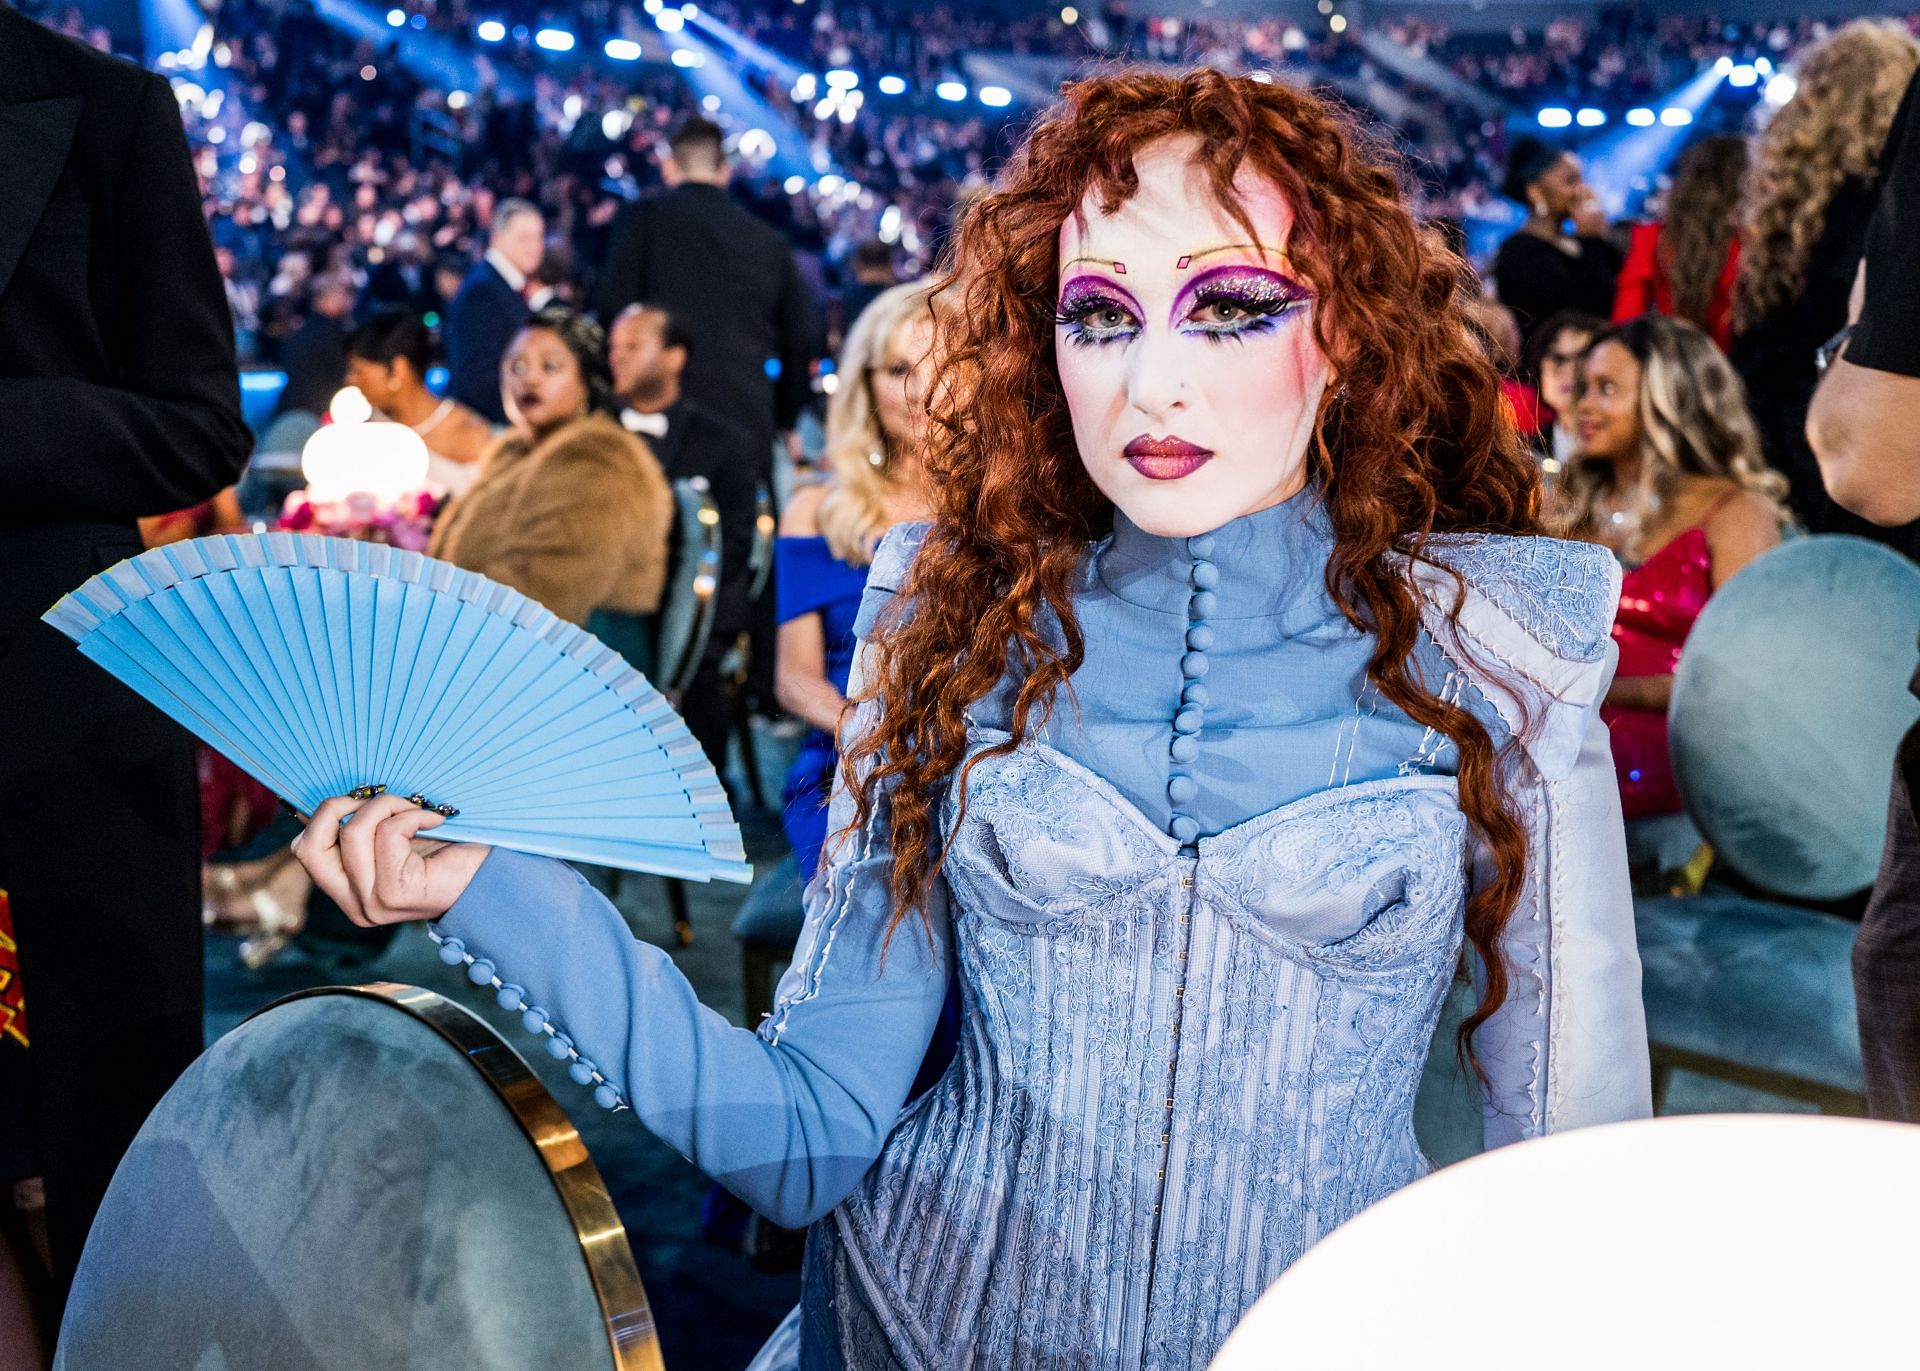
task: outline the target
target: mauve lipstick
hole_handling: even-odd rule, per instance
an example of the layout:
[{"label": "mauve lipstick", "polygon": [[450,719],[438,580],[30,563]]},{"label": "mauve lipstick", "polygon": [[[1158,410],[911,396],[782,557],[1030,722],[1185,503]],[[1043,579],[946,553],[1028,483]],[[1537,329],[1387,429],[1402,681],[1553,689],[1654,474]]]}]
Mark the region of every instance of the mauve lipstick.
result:
[{"label": "mauve lipstick", "polygon": [[1175,437],[1151,438],[1143,435],[1129,442],[1123,453],[1136,471],[1152,480],[1174,480],[1190,475],[1214,456],[1211,450],[1184,441]]}]

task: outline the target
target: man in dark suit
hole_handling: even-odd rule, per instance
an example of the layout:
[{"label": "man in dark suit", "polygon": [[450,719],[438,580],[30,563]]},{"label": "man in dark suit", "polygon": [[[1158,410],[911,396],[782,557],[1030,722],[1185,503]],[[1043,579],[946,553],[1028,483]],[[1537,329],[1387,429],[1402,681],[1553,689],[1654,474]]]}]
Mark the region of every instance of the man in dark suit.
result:
[{"label": "man in dark suit", "polygon": [[[669,189],[626,205],[616,219],[594,303],[601,318],[610,321],[626,306],[643,302],[667,309],[685,326],[693,346],[684,382],[687,396],[746,429],[759,455],[753,474],[771,489],[772,448],[777,432],[791,430],[811,394],[810,372],[816,328],[812,301],[783,236],[730,199],[726,188],[732,174],[720,128],[696,116],[672,133],[661,171]],[[773,629],[771,596],[764,596],[753,617],[753,693],[770,702]]]},{"label": "man in dark suit", "polygon": [[[715,413],[727,415],[770,448],[776,431],[790,430],[808,399],[815,325],[812,303],[783,236],[734,202],[726,190],[731,174],[720,129],[710,121],[694,117],[674,131],[661,170],[669,190],[625,206],[616,219],[595,302],[600,317],[609,321],[627,306],[643,302],[668,310],[686,329],[693,345],[684,384],[687,395]],[[768,361],[777,361],[778,376],[770,381]]]},{"label": "man in dark suit", "polygon": [[714,624],[706,654],[682,701],[682,715],[718,770],[725,770],[729,719],[720,688],[719,663],[749,620],[750,561],[756,529],[756,467],[763,459],[750,432],[684,394],[683,383],[695,346],[682,323],[666,310],[636,304],[620,312],[609,331],[609,354],[624,424],[648,443],[670,480],[704,478],[720,516],[721,568]]},{"label": "man in dark suit", "polygon": [[189,738],[38,619],[65,592],[141,549],[136,520],[202,502],[236,479],[252,443],[239,404],[232,328],[177,107],[165,80],[43,29],[0,2],[0,284],[0,834],[0,885],[10,893],[29,1043],[0,1042],[0,1182],[43,1174],[58,1287],[65,1289],[106,1183],[151,1106],[203,1046],[198,796]]},{"label": "man in dark suit", "polygon": [[530,316],[526,292],[544,257],[544,219],[537,207],[525,200],[507,199],[495,208],[487,252],[469,273],[448,309],[445,338],[450,377],[447,395],[501,425],[507,422],[500,384],[500,364],[508,345]]}]

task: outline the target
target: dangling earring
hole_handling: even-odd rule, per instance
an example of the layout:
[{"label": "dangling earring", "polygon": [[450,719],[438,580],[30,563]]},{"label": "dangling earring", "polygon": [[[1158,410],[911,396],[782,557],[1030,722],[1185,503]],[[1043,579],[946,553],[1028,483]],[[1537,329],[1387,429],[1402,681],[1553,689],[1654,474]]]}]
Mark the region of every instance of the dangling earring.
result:
[{"label": "dangling earring", "polygon": [[1544,197],[1533,193],[1529,198],[1530,206],[1534,215],[1538,217],[1545,217],[1548,213],[1548,206]]}]

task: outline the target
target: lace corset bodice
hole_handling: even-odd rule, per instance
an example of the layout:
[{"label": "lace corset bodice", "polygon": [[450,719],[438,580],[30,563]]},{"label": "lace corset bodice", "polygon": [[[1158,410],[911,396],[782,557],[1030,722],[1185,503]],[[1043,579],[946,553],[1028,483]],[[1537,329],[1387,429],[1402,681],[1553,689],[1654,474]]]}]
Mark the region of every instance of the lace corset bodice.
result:
[{"label": "lace corset bodice", "polygon": [[[995,694],[976,702],[966,805],[951,785],[935,811],[952,843],[921,920],[895,925],[888,787],[807,887],[805,927],[770,1016],[750,1032],[698,1004],[666,954],[634,939],[620,915],[564,867],[496,852],[442,924],[443,948],[563,1043],[602,1092],[778,1223],[812,1225],[798,1334],[803,1371],[1203,1368],[1263,1287],[1325,1232],[1422,1171],[1411,1109],[1435,1020],[1455,965],[1469,889],[1490,858],[1459,810],[1452,757],[1365,682],[1369,639],[1337,618],[1318,591],[1325,538],[1284,505],[1207,534],[1150,547],[1124,530],[1093,549],[1074,603],[1088,646],[1072,700],[1014,750]],[[1647,1112],[1647,1067],[1617,793],[1596,705],[1606,689],[1617,572],[1605,551],[1538,538],[1462,536],[1434,542],[1406,569],[1421,607],[1420,677],[1469,709],[1501,740],[1512,811],[1528,841],[1521,891],[1500,943],[1511,989],[1479,1034],[1489,1144]],[[911,567],[925,528],[900,526],[879,547],[861,614],[863,637],[889,602],[911,613]],[[951,983],[964,1001],[953,1062],[928,1092],[903,1108]],[[854,806],[842,787],[828,827],[850,825]],[[872,728],[880,705],[864,699],[848,727]]]},{"label": "lace corset bodice", "polygon": [[[875,1285],[863,1302],[886,1311],[888,1342],[940,1365],[938,1350],[970,1337],[979,1365],[1034,1367],[1201,1367],[1259,1292],[1326,1231],[1422,1171],[1412,1129],[1412,1101],[1460,941],[1466,835],[1449,777],[1394,778],[1311,795],[1182,849],[1099,777],[1043,744],[978,765],[946,867],[969,1027],[953,1067],[894,1132],[871,1179],[843,1206],[840,1232]],[[1064,1346],[1056,1335],[1062,1319],[1090,1336]],[[991,1254],[977,1265],[952,1265],[954,1250]]]}]

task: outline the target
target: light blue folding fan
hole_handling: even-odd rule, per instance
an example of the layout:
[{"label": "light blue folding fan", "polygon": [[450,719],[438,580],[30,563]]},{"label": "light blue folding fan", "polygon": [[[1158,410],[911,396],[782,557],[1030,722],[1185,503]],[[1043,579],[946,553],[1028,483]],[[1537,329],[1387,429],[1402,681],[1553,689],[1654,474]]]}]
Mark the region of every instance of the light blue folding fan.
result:
[{"label": "light blue folding fan", "polygon": [[194,539],[145,552],[93,578],[44,615],[88,656],[306,814],[328,796],[379,786],[448,816],[432,836],[683,878],[746,881],[751,872],[719,778],[689,731],[660,694],[613,650],[517,591],[415,552],[332,537],[273,533]]}]

